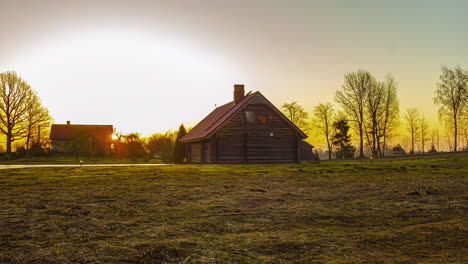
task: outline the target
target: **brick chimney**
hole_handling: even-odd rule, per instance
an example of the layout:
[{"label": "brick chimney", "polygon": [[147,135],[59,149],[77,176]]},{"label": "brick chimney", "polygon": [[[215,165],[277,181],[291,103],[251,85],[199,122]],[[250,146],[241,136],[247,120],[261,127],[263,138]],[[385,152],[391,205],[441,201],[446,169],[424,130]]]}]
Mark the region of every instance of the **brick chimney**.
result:
[{"label": "brick chimney", "polygon": [[71,122],[69,121],[66,122],[67,126],[70,126]]},{"label": "brick chimney", "polygon": [[235,84],[234,87],[234,103],[237,104],[242,100],[245,95],[244,85],[242,84]]}]

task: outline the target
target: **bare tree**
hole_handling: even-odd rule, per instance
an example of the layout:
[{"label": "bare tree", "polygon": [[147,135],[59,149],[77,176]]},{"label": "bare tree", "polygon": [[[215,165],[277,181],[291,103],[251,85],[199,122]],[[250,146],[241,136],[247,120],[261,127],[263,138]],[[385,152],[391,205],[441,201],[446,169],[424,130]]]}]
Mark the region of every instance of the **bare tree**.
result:
[{"label": "bare tree", "polygon": [[25,115],[28,108],[28,103],[32,93],[29,84],[25,81],[13,71],[0,73],[0,131],[6,135],[6,152],[11,154],[11,145],[13,141],[21,139],[26,136],[27,126]]},{"label": "bare tree", "polygon": [[440,151],[439,140],[440,142],[440,134],[438,129],[437,128],[433,128],[431,134],[431,151]]},{"label": "bare tree", "polygon": [[459,65],[453,69],[449,69],[443,65],[440,77],[440,81],[437,85],[437,88],[435,92],[435,96],[433,99],[435,104],[439,105],[439,119],[445,123],[448,122],[453,129],[453,138],[454,142],[452,150],[457,151],[458,127],[459,129],[458,123],[462,113],[463,113],[468,106],[468,71],[463,70]]},{"label": "bare tree", "polygon": [[32,91],[30,91],[30,95],[28,99],[30,101],[26,103],[27,108],[25,114],[27,130],[26,135],[26,159],[28,159],[30,155],[30,142],[33,131],[33,129],[40,129],[41,126],[48,126],[52,119],[49,113],[48,109],[43,106],[40,98]]},{"label": "bare tree", "polygon": [[336,102],[340,104],[343,109],[352,119],[350,120],[356,123],[360,141],[360,157],[364,157],[364,129],[365,107],[365,100],[369,89],[375,85],[375,79],[368,71],[360,70],[359,71],[346,74],[344,80],[341,90],[336,92],[335,97]]},{"label": "bare tree", "polygon": [[307,120],[309,117],[309,113],[304,110],[303,106],[302,106],[296,102],[291,102],[293,103],[284,103],[281,108],[286,117],[299,128],[304,131],[308,130],[307,124]]},{"label": "bare tree", "polygon": [[460,119],[460,131],[459,131],[461,143],[464,147],[465,150],[468,150],[468,107],[466,107],[463,112]]},{"label": "bare tree", "polygon": [[381,134],[380,130],[383,122],[384,112],[384,107],[385,95],[384,84],[379,82],[375,82],[375,84],[370,87],[366,95],[365,106],[365,117],[364,125],[366,133],[366,138],[373,157],[376,156],[381,152],[380,142]]},{"label": "bare tree", "polygon": [[454,142],[452,138],[453,137],[452,130],[453,132],[453,128],[448,125],[449,126],[445,126],[443,131],[444,133],[445,139],[446,137],[448,148],[449,146],[449,151],[453,149],[453,142]]},{"label": "bare tree", "polygon": [[403,117],[405,121],[405,124],[411,145],[410,154],[414,154],[414,150],[415,142],[419,138],[420,124],[420,116],[418,110],[415,108],[408,108],[405,113]]},{"label": "bare tree", "polygon": [[429,125],[427,119],[423,116],[425,115],[421,115],[420,120],[420,132],[421,138],[420,136],[421,144],[421,149],[422,153],[425,153],[425,144],[429,139],[430,141],[429,134]]},{"label": "bare tree", "polygon": [[396,81],[392,75],[387,74],[386,79],[383,84],[385,93],[384,105],[383,120],[381,129],[383,138],[383,147],[382,156],[383,156],[387,147],[388,140],[393,131],[395,131],[398,127],[400,118],[399,117],[400,108],[399,103],[397,92],[397,85]]},{"label": "bare tree", "polygon": [[314,115],[315,119],[313,123],[315,128],[317,128],[320,134],[325,138],[329,154],[329,160],[332,156],[332,146],[334,134],[333,131],[333,121],[334,111],[333,106],[330,102],[325,104],[320,104],[314,108]]}]

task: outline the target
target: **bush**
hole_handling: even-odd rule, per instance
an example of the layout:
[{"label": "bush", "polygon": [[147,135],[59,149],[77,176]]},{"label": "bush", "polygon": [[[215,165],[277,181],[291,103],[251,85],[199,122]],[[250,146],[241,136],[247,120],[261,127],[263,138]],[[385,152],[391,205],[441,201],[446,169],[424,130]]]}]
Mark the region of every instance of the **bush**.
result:
[{"label": "bush", "polygon": [[406,154],[405,150],[402,148],[400,144],[397,144],[392,150],[394,155],[402,155]]},{"label": "bush", "polygon": [[36,143],[32,145],[30,151],[30,156],[46,156],[47,152],[46,151],[42,146],[40,143]]},{"label": "bush", "polygon": [[19,147],[17,147],[16,150],[15,157],[24,157],[26,153],[26,151],[25,147],[21,146]]}]

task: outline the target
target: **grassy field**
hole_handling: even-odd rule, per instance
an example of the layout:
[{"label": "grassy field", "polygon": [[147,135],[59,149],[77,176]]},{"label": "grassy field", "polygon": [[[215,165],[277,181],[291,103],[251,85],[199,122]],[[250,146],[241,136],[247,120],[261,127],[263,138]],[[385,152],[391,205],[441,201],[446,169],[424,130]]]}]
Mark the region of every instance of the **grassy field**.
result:
[{"label": "grassy field", "polygon": [[112,157],[104,157],[82,156],[78,157],[78,162],[75,156],[67,155],[53,155],[46,157],[33,157],[27,160],[24,157],[12,159],[8,159],[5,155],[0,157],[0,165],[32,164],[79,164],[80,160],[85,164],[143,164],[147,163],[152,164],[156,164],[163,163],[161,159],[150,159],[146,158],[130,159],[119,159]]},{"label": "grassy field", "polygon": [[248,165],[179,165],[160,167],[123,167],[43,168],[0,171],[0,263],[268,263],[468,263],[468,193],[467,189],[468,157],[415,160],[376,161],[372,164],[355,162],[335,162],[316,164]]}]

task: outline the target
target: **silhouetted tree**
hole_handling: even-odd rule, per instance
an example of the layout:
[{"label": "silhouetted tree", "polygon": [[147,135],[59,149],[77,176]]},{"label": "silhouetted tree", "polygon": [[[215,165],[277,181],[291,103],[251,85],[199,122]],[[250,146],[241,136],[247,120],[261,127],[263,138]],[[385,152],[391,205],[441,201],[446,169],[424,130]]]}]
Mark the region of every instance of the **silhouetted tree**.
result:
[{"label": "silhouetted tree", "polygon": [[462,116],[460,120],[460,128],[459,132],[461,139],[462,142],[459,144],[463,145],[463,140],[464,142],[464,149],[467,150],[468,150],[468,107],[465,108],[465,112]]},{"label": "silhouetted tree", "polygon": [[436,105],[439,105],[439,119],[445,123],[449,123],[451,126],[445,126],[453,129],[453,150],[457,151],[458,143],[457,145],[459,122],[460,118],[464,115],[468,114],[468,71],[464,70],[459,66],[455,67],[454,69],[450,69],[443,65],[440,77],[440,81],[437,86],[433,100]]},{"label": "silhouetted tree", "polygon": [[389,138],[394,131],[398,128],[400,117],[399,118],[400,109],[398,97],[397,92],[397,84],[393,76],[387,73],[386,79],[383,83],[385,95],[383,103],[384,105],[382,121],[381,120],[380,125],[379,134],[381,131],[383,137],[382,150],[381,155],[384,156],[385,151],[387,147],[387,143]]},{"label": "silhouetted tree", "polygon": [[141,137],[139,133],[131,133],[123,136],[124,142],[125,143],[124,148],[125,152],[125,156],[133,160],[135,160],[138,158],[142,158],[146,156],[147,154],[145,148],[145,142]]},{"label": "silhouetted tree", "polygon": [[333,138],[334,138],[333,145],[334,145],[338,147],[338,151],[336,153],[337,158],[352,158],[354,157],[354,153],[356,149],[351,145],[351,139],[350,141],[351,136],[348,133],[350,128],[347,121],[343,119],[341,119],[333,123],[336,132]]},{"label": "silhouetted tree", "polygon": [[149,151],[151,156],[159,156],[163,162],[173,162],[174,156],[174,145],[176,134],[171,131],[169,131],[164,134],[157,133],[152,135],[148,140],[147,147]]},{"label": "silhouetted tree", "polygon": [[314,108],[314,115],[315,119],[313,122],[314,127],[318,129],[319,133],[325,138],[329,154],[329,159],[331,159],[332,154],[333,132],[333,119],[334,111],[333,106],[330,102],[325,104],[320,104]]},{"label": "silhouetted tree", "polygon": [[303,107],[299,104],[297,102],[293,102],[291,103],[284,103],[281,108],[282,111],[285,116],[293,123],[299,128],[304,131],[308,130],[307,124],[307,120],[309,117],[309,113],[305,111]]},{"label": "silhouetted tree", "polygon": [[369,86],[369,88],[366,94],[364,103],[365,107],[365,115],[364,126],[366,133],[366,138],[373,157],[381,153],[380,139],[382,135],[381,130],[381,124],[383,123],[384,113],[384,105],[385,95],[384,84],[379,82],[375,82],[374,85]]},{"label": "silhouetted tree", "polygon": [[364,156],[364,129],[365,107],[365,102],[368,91],[374,86],[376,82],[374,77],[367,71],[363,70],[359,70],[358,72],[349,73],[345,75],[344,82],[342,89],[336,92],[335,97],[336,102],[340,104],[344,111],[352,118],[350,121],[355,122],[357,126],[356,126],[359,133],[360,145],[360,157]]},{"label": "silhouetted tree", "polygon": [[427,137],[429,136],[429,125],[427,119],[421,113],[420,122],[420,132],[421,138],[420,136],[421,144],[421,150],[423,154],[425,151],[425,143],[431,138]]},{"label": "silhouetted tree", "polygon": [[437,128],[433,128],[431,134],[431,151],[429,152],[437,152],[437,150],[440,150],[439,141],[440,141],[440,137],[439,130]]},{"label": "silhouetted tree", "polygon": [[178,141],[187,133],[185,128],[183,124],[181,124],[179,128],[175,142],[174,149],[174,162],[177,163],[183,163],[184,159],[186,155],[186,145]]},{"label": "silhouetted tree", "polygon": [[31,98],[34,93],[28,83],[19,76],[18,76],[16,72],[10,71],[6,72],[0,73],[0,131],[6,135],[6,152],[11,154],[11,145],[13,141],[21,139],[25,137],[27,130],[27,124],[25,119],[25,115],[28,108],[28,103],[31,103]]},{"label": "silhouetted tree", "polygon": [[[30,155],[30,142],[33,132],[35,132],[35,129],[41,129],[40,126],[49,126],[52,119],[47,108],[42,105],[41,100],[37,95],[33,93],[29,98],[30,101],[27,104],[25,115],[27,131],[26,132],[26,159],[28,159]],[[36,144],[40,144],[40,138],[38,138]]]},{"label": "silhouetted tree", "polygon": [[415,108],[408,108],[405,113],[403,117],[405,121],[405,126],[410,140],[411,146],[410,154],[414,154],[415,141],[418,140],[419,136],[420,128],[420,116],[418,110]]}]

